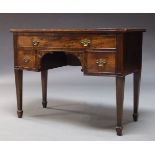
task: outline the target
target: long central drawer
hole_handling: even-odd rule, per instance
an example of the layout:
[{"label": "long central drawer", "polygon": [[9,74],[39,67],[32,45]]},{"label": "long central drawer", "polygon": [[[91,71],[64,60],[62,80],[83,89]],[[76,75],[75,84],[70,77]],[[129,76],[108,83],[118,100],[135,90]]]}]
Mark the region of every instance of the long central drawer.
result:
[{"label": "long central drawer", "polygon": [[114,48],[115,50],[116,46],[116,36],[114,35],[98,35],[84,34],[68,35],[64,34],[65,35],[48,35],[42,36],[36,35],[21,35],[17,37],[17,47],[32,47],[36,46],[40,48],[87,48],[85,47],[94,48]]}]

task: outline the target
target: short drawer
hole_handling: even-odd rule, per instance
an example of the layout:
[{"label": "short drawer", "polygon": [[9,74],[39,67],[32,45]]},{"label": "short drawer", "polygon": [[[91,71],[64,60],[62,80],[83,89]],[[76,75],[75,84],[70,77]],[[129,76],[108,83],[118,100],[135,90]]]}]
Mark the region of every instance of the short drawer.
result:
[{"label": "short drawer", "polygon": [[17,46],[20,47],[31,47],[36,46],[42,48],[88,48],[116,48],[116,37],[113,35],[86,35],[80,34],[82,35],[60,35],[52,36],[54,35],[34,36],[18,36],[17,41]]},{"label": "short drawer", "polygon": [[35,55],[30,51],[18,51],[15,58],[15,64],[16,66],[28,69],[34,69],[35,68],[35,64],[36,60],[35,59]]},{"label": "short drawer", "polygon": [[87,73],[115,73],[116,64],[115,61],[115,52],[90,52],[92,53],[87,53],[86,58],[86,67]]}]

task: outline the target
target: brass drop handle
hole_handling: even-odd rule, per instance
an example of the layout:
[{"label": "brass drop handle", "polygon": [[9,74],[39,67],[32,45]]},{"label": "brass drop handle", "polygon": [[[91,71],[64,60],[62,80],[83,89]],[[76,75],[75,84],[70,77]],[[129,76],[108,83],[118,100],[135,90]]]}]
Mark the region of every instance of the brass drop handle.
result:
[{"label": "brass drop handle", "polygon": [[30,58],[29,57],[25,57],[23,60],[24,63],[26,64],[30,62]]},{"label": "brass drop handle", "polygon": [[32,43],[33,47],[34,47],[38,46],[40,42],[36,40],[33,40]]},{"label": "brass drop handle", "polygon": [[88,39],[83,39],[82,41],[81,39],[81,44],[85,47],[86,47],[92,42]]},{"label": "brass drop handle", "polygon": [[106,59],[96,59],[96,63],[98,67],[104,67],[107,63]]}]

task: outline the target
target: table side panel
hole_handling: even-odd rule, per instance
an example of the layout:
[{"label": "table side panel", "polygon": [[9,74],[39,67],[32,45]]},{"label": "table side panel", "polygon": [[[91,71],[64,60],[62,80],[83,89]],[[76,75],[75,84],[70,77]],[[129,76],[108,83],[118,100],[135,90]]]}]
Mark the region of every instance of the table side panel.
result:
[{"label": "table side panel", "polygon": [[135,72],[139,70],[141,70],[142,60],[142,35],[144,35],[140,32],[131,32],[133,33],[128,33],[124,34],[124,63],[125,73],[127,74],[131,74],[129,73]]}]

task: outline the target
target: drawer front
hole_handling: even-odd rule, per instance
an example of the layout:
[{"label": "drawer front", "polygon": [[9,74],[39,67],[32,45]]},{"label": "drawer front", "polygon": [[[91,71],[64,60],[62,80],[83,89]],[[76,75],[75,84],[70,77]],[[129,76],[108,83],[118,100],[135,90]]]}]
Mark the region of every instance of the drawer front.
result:
[{"label": "drawer front", "polygon": [[98,52],[94,52],[92,53],[87,53],[86,60],[86,67],[87,73],[115,73],[115,53],[113,52],[102,52],[104,53]]},{"label": "drawer front", "polygon": [[27,69],[34,69],[35,67],[35,56],[32,52],[28,51],[18,51],[16,57],[15,64],[16,66],[21,67]]},{"label": "drawer front", "polygon": [[116,48],[116,37],[113,35],[60,35],[54,36],[47,35],[43,36],[18,36],[17,41],[18,48],[19,47],[31,47],[35,46],[45,48],[87,48],[85,47],[93,48]]}]

